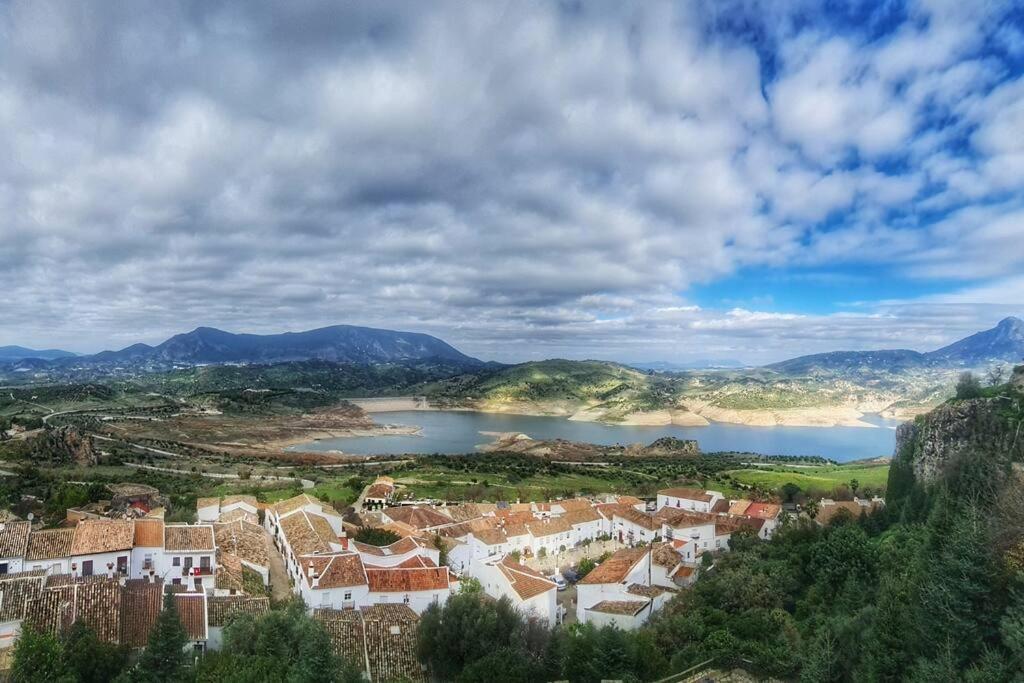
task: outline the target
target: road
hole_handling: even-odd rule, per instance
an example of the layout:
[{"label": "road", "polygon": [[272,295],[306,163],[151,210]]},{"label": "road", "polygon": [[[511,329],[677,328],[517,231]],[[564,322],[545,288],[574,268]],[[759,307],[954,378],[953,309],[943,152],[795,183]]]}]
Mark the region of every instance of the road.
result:
[{"label": "road", "polygon": [[[133,468],[191,476],[192,475],[198,475],[206,478],[228,480],[239,480],[243,478],[237,473],[230,473],[196,472],[191,470],[187,470],[135,463],[124,463],[124,466]],[[292,477],[282,477],[271,475],[253,475],[249,478],[254,481],[299,481],[303,489],[311,489],[315,487],[315,482],[311,480],[307,479]]]}]

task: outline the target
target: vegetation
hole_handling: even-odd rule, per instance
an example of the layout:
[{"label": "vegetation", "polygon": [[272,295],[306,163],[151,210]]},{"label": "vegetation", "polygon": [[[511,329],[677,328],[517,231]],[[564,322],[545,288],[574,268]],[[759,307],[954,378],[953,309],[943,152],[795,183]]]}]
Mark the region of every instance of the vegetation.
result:
[{"label": "vegetation", "polygon": [[14,683],[45,681],[57,681],[61,683],[105,683],[116,678],[126,666],[128,658],[128,649],[100,641],[92,630],[80,621],[75,623],[59,638],[36,629],[30,624],[25,624],[13,650],[10,680]]},{"label": "vegetation", "polygon": [[401,537],[393,531],[387,529],[371,527],[360,527],[355,536],[355,540],[369,545],[378,546],[386,546],[398,541]]}]

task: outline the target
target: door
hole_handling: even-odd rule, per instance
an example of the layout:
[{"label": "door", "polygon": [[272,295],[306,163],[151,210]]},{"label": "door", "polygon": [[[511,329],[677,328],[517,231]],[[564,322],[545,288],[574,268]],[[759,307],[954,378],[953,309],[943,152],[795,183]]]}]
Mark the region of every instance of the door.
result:
[{"label": "door", "polygon": [[128,575],[128,556],[120,556],[117,560],[117,570],[120,575]]},{"label": "door", "polygon": [[82,572],[83,576],[89,576],[93,575],[93,560],[87,560],[82,562]]}]

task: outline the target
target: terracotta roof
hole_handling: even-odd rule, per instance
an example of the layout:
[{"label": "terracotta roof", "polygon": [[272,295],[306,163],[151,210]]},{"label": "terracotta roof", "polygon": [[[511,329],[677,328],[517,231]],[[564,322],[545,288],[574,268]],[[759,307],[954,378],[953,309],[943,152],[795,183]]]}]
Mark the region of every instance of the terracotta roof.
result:
[{"label": "terracotta roof", "polygon": [[312,586],[310,564],[319,578],[318,588],[323,589],[363,585],[367,584],[367,576],[359,554],[349,552],[323,556],[307,556],[299,557],[300,568]]},{"label": "terracotta roof", "polygon": [[200,497],[202,498],[197,498],[196,505],[197,510],[204,508],[211,507],[219,507],[220,503],[220,499],[216,497]]},{"label": "terracotta roof", "polygon": [[163,595],[163,583],[159,581],[151,583],[145,580],[128,580],[125,585],[122,595],[122,643],[131,647],[144,647],[147,643],[152,629],[162,609]]},{"label": "terracotta roof", "polygon": [[767,520],[772,520],[777,518],[781,511],[781,505],[770,503],[752,503],[745,512],[746,516]]},{"label": "terracotta roof", "polygon": [[243,573],[243,567],[238,556],[228,552],[219,551],[218,563],[215,572],[215,588],[217,589],[241,592],[244,591]]},{"label": "terracotta roof", "polygon": [[657,565],[670,570],[674,569],[682,560],[682,556],[667,543],[663,543],[655,546],[652,550],[652,561]]},{"label": "terracotta roof", "polygon": [[238,521],[244,521],[253,524],[257,524],[259,519],[257,514],[242,508],[238,508],[222,513],[218,517],[218,523],[230,523]]},{"label": "terracotta roof", "polygon": [[862,512],[866,514],[872,512],[877,505],[877,503],[872,502],[867,505],[862,505],[856,501],[834,501],[827,504],[823,501],[819,506],[815,521],[819,524],[826,525],[838,514],[844,510],[850,513],[854,519],[858,519]]},{"label": "terracotta roof", "polygon": [[720,519],[717,515],[707,513],[677,509],[675,508],[663,507],[655,513],[654,518],[659,521],[667,524],[673,528],[686,528],[713,524]]},{"label": "terracotta roof", "polygon": [[602,601],[587,609],[591,611],[609,614],[635,616],[649,604],[649,601]]},{"label": "terracotta roof", "polygon": [[36,574],[27,576],[22,572],[15,579],[9,575],[0,580],[0,622],[16,621],[24,618],[29,600],[38,596],[42,590],[43,584],[43,574]]},{"label": "terracotta roof", "polygon": [[430,590],[442,590],[448,588],[450,580],[448,567],[433,568],[366,568],[366,575],[370,592],[399,592],[403,593]]},{"label": "terracotta roof", "polygon": [[482,529],[473,533],[474,538],[486,545],[490,546],[499,545],[507,541],[507,537],[504,531],[497,529]]},{"label": "terracotta roof", "polygon": [[456,522],[462,522],[467,521],[481,517],[483,514],[480,510],[478,504],[468,503],[445,507],[445,513],[449,516]]},{"label": "terracotta roof", "polygon": [[334,652],[361,669],[365,671],[365,656],[362,614],[359,610],[352,609],[342,610],[323,608],[314,609],[313,617],[324,629],[330,637]]},{"label": "terracotta roof", "polygon": [[216,596],[207,598],[208,624],[212,627],[224,627],[231,617],[242,614],[246,614],[258,617],[266,614],[269,610],[269,598],[265,597],[233,596]]},{"label": "terracotta roof", "polygon": [[562,533],[569,533],[572,529],[570,523],[563,518],[552,518],[545,521],[537,520],[526,525],[532,535],[537,538],[549,536]]},{"label": "terracotta roof", "polygon": [[507,580],[520,599],[526,600],[546,592],[556,589],[556,584],[535,570],[514,561],[507,556],[496,566]]},{"label": "terracotta roof", "polygon": [[675,589],[654,585],[649,586],[641,584],[635,583],[627,586],[627,593],[654,599],[653,598],[663,594],[676,592]]},{"label": "terracotta roof", "polygon": [[204,641],[208,638],[207,623],[206,598],[205,593],[184,592],[175,594],[175,603],[181,623],[185,629],[189,640]]},{"label": "terracotta roof", "polygon": [[213,551],[216,547],[213,529],[212,525],[165,525],[164,545],[165,551]]},{"label": "terracotta roof", "polygon": [[14,521],[3,523],[0,527],[0,558],[19,558],[24,557],[28,543],[29,536],[31,529],[31,523],[27,521]]},{"label": "terracotta roof", "polygon": [[162,547],[164,542],[164,525],[163,520],[157,519],[137,519],[134,523],[134,547]]},{"label": "terracotta roof", "polygon": [[409,525],[419,530],[450,524],[454,521],[445,515],[431,508],[416,506],[389,507],[383,511],[391,520]]},{"label": "terracotta roof", "polygon": [[629,573],[643,558],[648,552],[646,548],[625,548],[616,552],[590,572],[578,583],[587,584],[619,583],[625,580]]},{"label": "terracotta roof", "polygon": [[364,626],[364,643],[371,681],[387,681],[400,680],[418,683],[425,681],[424,673],[417,656],[417,644],[419,619],[414,611],[406,605],[388,604],[362,607]]},{"label": "terracotta roof", "polygon": [[333,510],[330,506],[322,501],[308,494],[300,494],[292,498],[280,501],[272,506],[272,509],[280,516],[286,515],[307,505],[314,505],[329,510]]},{"label": "terracotta roof", "polygon": [[616,502],[621,505],[626,505],[630,506],[637,505],[643,503],[643,501],[637,497],[628,495],[626,495],[617,497]]},{"label": "terracotta roof", "polygon": [[589,505],[588,507],[568,511],[561,517],[571,525],[577,525],[595,521],[602,519],[601,515]]},{"label": "terracotta roof", "polygon": [[121,618],[122,612],[122,588],[116,580],[77,582],[51,588],[44,588],[37,597],[28,601],[26,619],[45,631],[58,634],[77,621],[82,621],[93,630],[101,641],[111,643],[120,643],[122,634]]},{"label": "terracotta roof", "polygon": [[269,555],[266,531],[258,525],[242,521],[232,523],[214,524],[214,531],[215,539],[218,550],[236,555],[241,559],[251,564],[264,567],[269,565]]},{"label": "terracotta roof", "polygon": [[280,523],[282,532],[295,555],[301,555],[317,553],[328,553],[332,551],[331,543],[341,544],[327,519],[320,515],[303,510],[282,519]]},{"label": "terracotta roof", "polygon": [[710,512],[724,514],[729,512],[730,506],[729,502],[723,498],[717,500],[711,508]]},{"label": "terracotta roof", "polygon": [[614,512],[614,516],[622,518],[630,522],[647,530],[654,531],[660,529],[661,525],[652,515],[640,511],[628,506],[621,506]]},{"label": "terracotta roof", "polygon": [[747,509],[752,503],[752,501],[741,499],[732,502],[728,509],[728,513],[734,515],[741,515],[745,513]]},{"label": "terracotta roof", "polygon": [[235,495],[225,496],[220,502],[221,509],[237,504],[247,504],[255,508],[259,507],[255,496],[247,494],[239,494]]},{"label": "terracotta roof", "polygon": [[571,499],[552,501],[552,504],[560,506],[565,512],[578,511],[578,510],[591,509],[592,505],[589,500],[582,498],[574,498]]},{"label": "terracotta roof", "polygon": [[382,483],[376,483],[369,486],[363,498],[384,499],[389,499],[393,493],[395,489],[393,485]]},{"label": "terracotta roof", "polygon": [[669,488],[658,491],[658,495],[703,502],[710,502],[714,497],[699,489],[682,487],[676,487],[674,488]]},{"label": "terracotta roof", "polygon": [[74,536],[74,528],[63,528],[59,529],[34,531],[29,536],[25,557],[26,561],[41,560],[49,560],[70,557],[72,544]]},{"label": "terracotta roof", "polygon": [[134,538],[134,523],[129,520],[83,520],[78,523],[75,530],[71,551],[72,555],[86,555],[130,550],[133,546]]},{"label": "terracotta roof", "polygon": [[726,517],[715,523],[715,532],[716,536],[730,534],[742,528],[748,528],[756,532],[760,530],[765,523],[764,519],[741,517]]}]

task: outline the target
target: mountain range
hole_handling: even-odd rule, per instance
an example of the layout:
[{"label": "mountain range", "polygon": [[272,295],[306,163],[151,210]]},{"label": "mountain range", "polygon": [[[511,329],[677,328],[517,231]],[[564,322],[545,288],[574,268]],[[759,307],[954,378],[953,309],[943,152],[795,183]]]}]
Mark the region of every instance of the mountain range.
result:
[{"label": "mountain range", "polygon": [[77,356],[74,353],[57,349],[50,349],[40,350],[11,345],[0,347],[0,362],[7,361],[14,361],[33,358],[37,359],[50,360],[61,358],[67,358]]},{"label": "mountain range", "polygon": [[1024,321],[1015,317],[1008,317],[999,322],[995,327],[974,334],[934,351],[922,352],[905,349],[866,351],[839,351],[803,356],[765,366],[782,374],[799,375],[822,373],[850,374],[864,371],[876,371],[896,372],[919,369],[938,368],[980,368],[990,364],[1003,362],[1018,363],[1024,361]]}]

